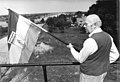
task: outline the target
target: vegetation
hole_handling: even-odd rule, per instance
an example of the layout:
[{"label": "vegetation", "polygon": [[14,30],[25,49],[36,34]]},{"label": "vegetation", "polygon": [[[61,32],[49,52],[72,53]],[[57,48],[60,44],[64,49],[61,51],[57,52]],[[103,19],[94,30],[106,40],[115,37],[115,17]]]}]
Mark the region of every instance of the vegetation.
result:
[{"label": "vegetation", "polygon": [[61,33],[64,33],[64,30],[66,26],[67,28],[70,27],[71,23],[72,22],[67,21],[66,18],[67,16],[63,14],[62,14],[57,17],[50,17],[46,20],[46,24],[50,27],[47,28],[49,28],[49,32],[54,32],[59,30]]},{"label": "vegetation", "polygon": [[[71,27],[71,24],[77,25],[74,27],[76,28],[79,26],[76,24],[77,20],[75,19],[79,17],[80,19],[82,16],[82,14],[86,13],[84,12],[79,11],[75,12],[75,13],[71,15],[70,13],[69,15],[67,14],[68,15],[62,14],[56,17],[49,17],[46,21],[47,26],[48,25],[49,32],[57,32],[55,31],[59,32],[64,33],[64,31],[67,27],[67,29]],[[81,31],[83,31],[82,29]]]},{"label": "vegetation", "polygon": [[87,15],[91,14],[95,14],[99,15],[103,22],[102,27],[102,29],[110,34],[114,39],[115,43],[119,50],[119,44],[118,40],[119,42],[118,37],[119,39],[118,35],[119,31],[118,33],[118,11],[117,13],[118,9],[118,3],[117,5],[118,0],[97,0],[97,3],[92,5],[89,9],[87,13],[85,14]]}]

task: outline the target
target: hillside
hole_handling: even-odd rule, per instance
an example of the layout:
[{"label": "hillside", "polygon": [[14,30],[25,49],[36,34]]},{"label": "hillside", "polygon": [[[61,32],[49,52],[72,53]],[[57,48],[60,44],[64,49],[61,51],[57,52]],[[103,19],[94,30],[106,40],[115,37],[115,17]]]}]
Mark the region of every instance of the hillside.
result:
[{"label": "hillside", "polygon": [[[41,32],[36,46],[34,52],[33,52],[31,57],[29,63],[38,64],[45,64],[69,63],[76,62],[76,61],[71,54],[68,48],[62,43],[51,36],[43,32]],[[43,70],[41,66],[34,66],[36,67],[30,66],[32,67],[12,67],[4,76],[0,81],[3,82],[44,82]],[[48,82],[79,82],[79,73],[80,75],[79,65],[74,65],[70,66],[69,65],[65,66],[47,66],[47,74]],[[71,30],[66,30],[65,33],[54,33],[53,35],[57,36],[59,38],[64,41],[68,43],[70,42],[76,46],[77,48],[81,49],[82,47],[83,41],[87,38],[87,34],[82,34],[78,31],[73,29]],[[119,82],[120,78],[119,79],[120,73],[120,69],[117,68],[120,68],[120,65],[116,64],[112,64],[109,71],[105,82]],[[2,73],[4,73],[5,69],[6,68],[2,68]]]}]

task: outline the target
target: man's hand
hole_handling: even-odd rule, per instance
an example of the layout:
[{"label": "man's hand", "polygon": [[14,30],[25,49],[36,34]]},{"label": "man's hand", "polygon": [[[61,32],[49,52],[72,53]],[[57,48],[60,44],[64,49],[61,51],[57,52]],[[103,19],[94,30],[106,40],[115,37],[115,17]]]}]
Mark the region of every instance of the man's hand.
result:
[{"label": "man's hand", "polygon": [[69,45],[66,46],[71,49],[72,47],[73,49],[73,46],[70,42]]}]

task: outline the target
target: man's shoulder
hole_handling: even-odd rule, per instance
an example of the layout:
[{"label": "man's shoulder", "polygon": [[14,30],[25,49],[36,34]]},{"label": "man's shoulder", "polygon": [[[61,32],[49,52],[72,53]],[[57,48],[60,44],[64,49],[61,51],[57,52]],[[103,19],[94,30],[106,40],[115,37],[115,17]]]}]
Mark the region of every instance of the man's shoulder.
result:
[{"label": "man's shoulder", "polygon": [[90,44],[96,41],[92,38],[90,37],[87,39],[86,39],[84,43],[86,44]]}]

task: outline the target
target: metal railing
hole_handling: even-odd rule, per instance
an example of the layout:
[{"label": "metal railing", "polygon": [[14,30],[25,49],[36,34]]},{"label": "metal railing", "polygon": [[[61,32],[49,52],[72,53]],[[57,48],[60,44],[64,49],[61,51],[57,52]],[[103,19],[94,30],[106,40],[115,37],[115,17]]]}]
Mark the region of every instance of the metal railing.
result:
[{"label": "metal railing", "polygon": [[80,63],[78,62],[71,62],[67,63],[57,63],[43,64],[39,64],[31,63],[17,64],[0,64],[0,67],[22,67],[35,66],[42,66],[43,71],[44,79],[45,82],[48,82],[47,77],[47,69],[46,71],[47,66],[59,66],[72,65],[80,65]]}]

